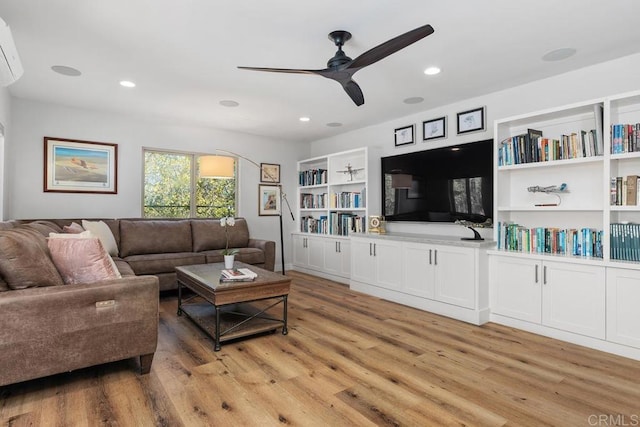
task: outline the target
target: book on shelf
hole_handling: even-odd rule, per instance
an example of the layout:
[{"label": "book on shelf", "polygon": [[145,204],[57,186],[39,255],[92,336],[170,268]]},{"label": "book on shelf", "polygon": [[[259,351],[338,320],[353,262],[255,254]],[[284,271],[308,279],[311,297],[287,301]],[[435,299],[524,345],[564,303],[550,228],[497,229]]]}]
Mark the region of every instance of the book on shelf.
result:
[{"label": "book on shelf", "polygon": [[611,146],[611,154],[619,154],[633,152],[640,152],[640,123],[635,124],[613,124],[610,126]]},{"label": "book on shelf", "polygon": [[497,235],[497,249],[502,250],[529,253],[554,254],[572,256],[603,258],[602,245],[603,232],[592,228],[572,229],[564,229],[553,227],[542,227],[528,228],[515,223],[498,222]]},{"label": "book on shelf", "polygon": [[625,177],[620,176],[618,177],[612,177],[610,181],[610,206],[636,206],[640,200],[640,175],[629,175]]},{"label": "book on shelf", "polygon": [[640,224],[626,223],[612,223],[610,226],[610,256],[612,260],[635,261],[640,261]]},{"label": "book on shelf", "polygon": [[311,169],[299,172],[299,186],[308,186],[326,184],[327,182],[327,169],[318,168],[316,169]]},{"label": "book on shelf", "polygon": [[240,268],[238,269],[225,269],[221,270],[221,276],[220,281],[224,282],[254,281],[257,277],[257,274],[249,269],[247,268]]}]

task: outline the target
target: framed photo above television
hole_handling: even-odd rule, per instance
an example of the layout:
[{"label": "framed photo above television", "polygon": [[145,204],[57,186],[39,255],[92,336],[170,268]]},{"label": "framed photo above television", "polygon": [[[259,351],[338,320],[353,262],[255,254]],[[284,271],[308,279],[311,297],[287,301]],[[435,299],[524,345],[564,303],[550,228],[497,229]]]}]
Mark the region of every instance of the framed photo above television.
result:
[{"label": "framed photo above television", "polygon": [[457,134],[461,134],[478,131],[485,130],[485,107],[481,107],[474,109],[457,113]]},{"label": "framed photo above television", "polygon": [[395,129],[394,133],[395,143],[395,147],[400,146],[407,145],[415,143],[415,125],[410,125],[404,127]]},{"label": "framed photo above television", "polygon": [[424,141],[443,138],[446,138],[446,116],[426,121],[423,122],[423,139]]}]

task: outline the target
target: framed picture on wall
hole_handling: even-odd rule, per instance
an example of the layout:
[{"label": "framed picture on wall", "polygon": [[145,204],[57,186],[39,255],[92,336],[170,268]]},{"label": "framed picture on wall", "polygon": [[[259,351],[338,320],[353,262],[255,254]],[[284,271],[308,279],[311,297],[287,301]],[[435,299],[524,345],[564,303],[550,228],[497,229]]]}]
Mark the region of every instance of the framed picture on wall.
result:
[{"label": "framed picture on wall", "polygon": [[423,139],[424,141],[443,138],[446,138],[446,116],[426,121],[423,122]]},{"label": "framed picture on wall", "polygon": [[269,216],[280,215],[281,208],[280,203],[280,186],[274,185],[267,185],[259,184],[259,198],[258,203],[260,216]]},{"label": "framed picture on wall", "polygon": [[475,109],[457,113],[457,134],[461,134],[471,132],[479,131],[485,129],[485,111],[484,107],[480,107]]},{"label": "framed picture on wall", "polygon": [[394,133],[395,141],[395,147],[399,146],[411,144],[415,143],[415,139],[414,135],[415,133],[415,125],[411,125],[395,129]]},{"label": "framed picture on wall", "polygon": [[77,140],[48,137],[44,137],[44,192],[117,194],[117,144]]},{"label": "framed picture on wall", "polygon": [[272,183],[280,183],[280,164],[260,163],[261,176],[260,179],[261,182]]}]

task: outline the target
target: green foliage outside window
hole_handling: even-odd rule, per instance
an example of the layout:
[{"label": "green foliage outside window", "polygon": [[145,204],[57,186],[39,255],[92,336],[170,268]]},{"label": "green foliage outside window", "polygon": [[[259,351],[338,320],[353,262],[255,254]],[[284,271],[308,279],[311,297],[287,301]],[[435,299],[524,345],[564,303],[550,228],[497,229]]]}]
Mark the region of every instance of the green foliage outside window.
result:
[{"label": "green foliage outside window", "polygon": [[203,218],[212,217],[217,218],[236,215],[236,179],[221,179],[199,178],[198,173],[199,156],[193,154],[157,151],[144,151],[144,201],[143,216],[159,218],[181,218],[196,217]]}]

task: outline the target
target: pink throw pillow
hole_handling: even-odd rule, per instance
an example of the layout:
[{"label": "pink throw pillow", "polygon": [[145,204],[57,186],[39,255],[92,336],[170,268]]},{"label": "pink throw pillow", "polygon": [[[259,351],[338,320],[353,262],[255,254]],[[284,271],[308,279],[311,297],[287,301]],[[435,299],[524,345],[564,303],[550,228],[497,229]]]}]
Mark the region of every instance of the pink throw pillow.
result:
[{"label": "pink throw pillow", "polygon": [[96,236],[89,238],[48,238],[48,246],[52,260],[66,285],[70,284],[91,283],[96,281],[120,278],[121,276],[109,254],[106,252],[100,241]]}]

